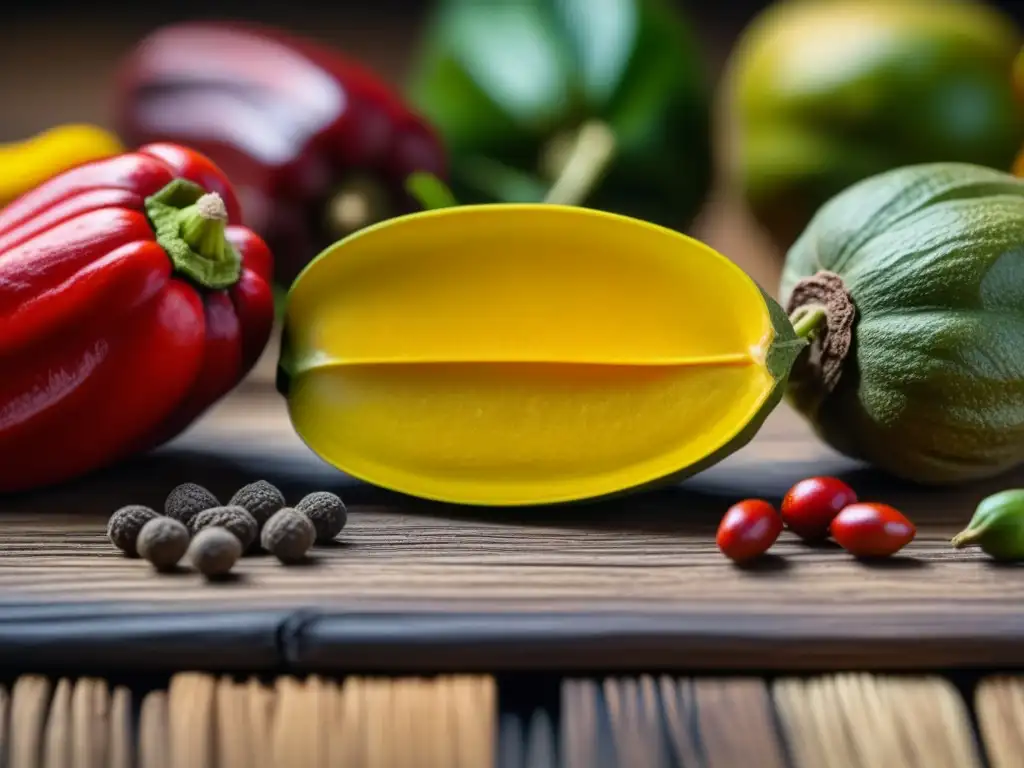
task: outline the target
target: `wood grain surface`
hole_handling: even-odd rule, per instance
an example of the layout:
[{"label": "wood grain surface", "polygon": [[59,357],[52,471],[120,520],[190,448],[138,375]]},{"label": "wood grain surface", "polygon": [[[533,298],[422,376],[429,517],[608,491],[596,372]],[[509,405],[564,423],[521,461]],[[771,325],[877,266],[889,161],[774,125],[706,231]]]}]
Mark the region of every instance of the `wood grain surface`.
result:
[{"label": "wood grain surface", "polygon": [[0,733],[0,763],[15,768],[322,768],[343,764],[368,768],[854,768],[1011,768],[1021,765],[1019,735],[1024,728],[1020,677],[992,676],[958,686],[937,675],[872,675],[863,673],[765,679],[745,676],[681,677],[670,675],[571,677],[543,685],[486,675],[424,676],[322,676],[236,677],[185,672],[145,685],[128,685],[96,677],[22,675],[0,686],[0,716],[5,702],[11,710]]},{"label": "wood grain surface", "polygon": [[[23,634],[0,635],[0,653],[27,653],[42,642],[57,658],[94,615],[117,613],[156,615],[177,623],[169,638],[231,610],[255,622],[246,636],[241,619],[203,641],[211,654],[219,642],[226,658],[248,643],[238,663],[311,669],[651,668],[862,668],[1017,665],[1024,661],[1024,569],[993,564],[977,551],[955,551],[947,544],[985,494],[1015,482],[1015,477],[957,489],[925,489],[899,484],[838,456],[816,442],[801,420],[783,406],[750,445],[723,463],[683,485],[615,501],[566,508],[476,509],[421,502],[356,483],[315,458],[291,431],[283,402],[258,376],[165,450],[66,487],[4,500],[0,524],[0,625]],[[240,486],[261,477],[276,483],[293,502],[311,490],[335,490],[348,502],[351,520],[334,546],[317,548],[309,566],[285,567],[269,556],[246,557],[229,583],[209,583],[193,572],[158,575],[143,562],[124,558],[105,540],[105,518],[123,503],[146,503],[159,508],[171,487],[186,480],[205,484],[224,499]],[[901,555],[880,564],[861,563],[832,546],[808,547],[786,532],[768,560],[746,570],[731,565],[714,548],[714,528],[727,505],[744,496],[778,499],[794,481],[824,471],[846,476],[862,496],[900,506],[919,526],[918,537]],[[136,624],[106,624],[106,640],[79,638],[102,663],[143,664],[112,649],[154,639]],[[42,607],[75,605],[50,615],[39,619]],[[63,627],[64,641],[47,640],[53,626]],[[279,644],[282,625],[291,633],[285,649]]]}]

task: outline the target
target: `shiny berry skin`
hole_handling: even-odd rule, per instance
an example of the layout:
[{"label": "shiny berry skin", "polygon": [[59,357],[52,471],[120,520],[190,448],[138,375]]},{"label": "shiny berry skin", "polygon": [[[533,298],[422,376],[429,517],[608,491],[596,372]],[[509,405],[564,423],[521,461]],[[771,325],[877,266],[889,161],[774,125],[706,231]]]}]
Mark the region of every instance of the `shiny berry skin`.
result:
[{"label": "shiny berry skin", "polygon": [[721,522],[717,531],[716,542],[722,553],[736,562],[745,562],[763,554],[775,543],[783,528],[782,520],[772,505],[761,499],[748,499],[737,503],[728,509]]},{"label": "shiny berry skin", "polygon": [[847,484],[833,477],[813,477],[798,482],[786,494],[781,505],[781,517],[786,526],[803,539],[810,541],[825,539],[829,534],[829,525],[843,508],[857,502],[856,494]]},{"label": "shiny berry skin", "polygon": [[890,506],[878,503],[855,503],[844,508],[832,522],[830,528],[831,535],[840,546],[857,557],[873,558],[890,556],[908,544],[916,536],[916,528],[902,513]]}]

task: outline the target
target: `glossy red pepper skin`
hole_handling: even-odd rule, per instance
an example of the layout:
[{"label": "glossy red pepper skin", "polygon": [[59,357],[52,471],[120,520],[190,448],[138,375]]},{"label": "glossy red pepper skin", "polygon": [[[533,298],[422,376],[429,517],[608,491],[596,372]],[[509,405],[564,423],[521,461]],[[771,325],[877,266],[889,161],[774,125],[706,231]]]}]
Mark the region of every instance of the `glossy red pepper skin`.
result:
[{"label": "glossy red pepper skin", "polygon": [[404,189],[405,179],[416,170],[447,177],[445,152],[435,132],[370,70],[330,49],[271,28],[246,23],[193,22],[163,27],[144,39],[120,66],[115,107],[118,133],[130,146],[155,141],[173,141],[195,148],[215,161],[233,182],[240,198],[245,223],[266,239],[275,255],[277,282],[287,285],[314,255],[350,231],[343,227],[330,227],[332,202],[347,185],[370,189],[377,203],[365,224],[418,209]]},{"label": "glossy red pepper skin", "polygon": [[[0,492],[27,490],[72,479],[173,438],[219,398],[231,390],[252,367],[267,344],[273,321],[272,256],[263,240],[239,224],[238,204],[227,178],[206,157],[179,146],[163,144],[84,165],[48,180],[0,212],[0,385]],[[147,212],[147,200],[176,179],[184,179],[220,196],[228,217],[221,237],[233,245],[237,270],[230,285],[210,290],[181,275],[160,243]]]},{"label": "glossy red pepper skin", "polygon": [[829,534],[829,526],[842,509],[857,502],[857,495],[850,486],[835,477],[812,477],[800,481],[791,488],[784,497],[780,509],[783,522],[795,533],[803,539],[809,541],[824,540]]},{"label": "glossy red pepper skin", "polygon": [[881,558],[893,555],[912,541],[916,534],[916,528],[912,522],[896,509],[888,505],[880,503],[855,503],[844,508],[831,523],[830,532],[836,543],[852,555],[863,558]]},{"label": "glossy red pepper skin", "polygon": [[716,536],[716,545],[725,556],[738,563],[750,561],[766,553],[777,540],[783,529],[782,519],[771,504],[761,499],[746,499],[731,506],[721,520]]}]

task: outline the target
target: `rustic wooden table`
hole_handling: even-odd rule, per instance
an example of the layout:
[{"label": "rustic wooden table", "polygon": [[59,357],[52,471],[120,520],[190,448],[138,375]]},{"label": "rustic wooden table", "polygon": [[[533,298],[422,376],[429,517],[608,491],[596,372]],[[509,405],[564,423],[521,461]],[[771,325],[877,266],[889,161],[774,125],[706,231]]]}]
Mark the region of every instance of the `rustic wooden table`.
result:
[{"label": "rustic wooden table", "polygon": [[[179,439],[157,453],[66,487],[5,500],[0,531],[0,655],[66,653],[65,646],[46,635],[63,615],[66,641],[80,628],[78,660],[91,653],[99,663],[150,664],[153,657],[117,654],[134,643],[166,648],[165,664],[181,664],[200,649],[205,660],[235,667],[446,669],[543,668],[816,669],[1014,665],[1024,660],[1024,569],[994,565],[976,551],[952,551],[947,542],[986,493],[1014,482],[1012,478],[959,489],[921,489],[899,484],[843,459],[819,444],[789,408],[781,407],[751,444],[718,466],[679,487],[579,508],[513,510],[458,508],[408,499],[353,482],[316,458],[291,430],[284,403],[269,384],[274,349],[250,381]],[[192,573],[158,576],[140,562],[122,558],[104,538],[105,518],[122,503],[160,504],[171,487],[186,480],[205,484],[222,498],[258,477],[277,483],[291,500],[317,488],[337,491],[351,507],[350,522],[336,546],[319,549],[311,566],[286,568],[270,557],[245,558],[232,582],[211,585]],[[919,526],[918,538],[898,557],[872,565],[856,561],[834,546],[807,547],[785,532],[774,556],[748,570],[734,567],[714,549],[714,528],[728,503],[748,495],[779,499],[791,482],[818,472],[846,476],[864,499],[880,499],[902,508]],[[124,616],[92,633],[98,616]]]},{"label": "rustic wooden table", "polygon": [[[0,759],[6,749],[13,766],[71,765],[52,756],[92,753],[92,766],[367,766],[418,765],[511,768],[675,767],[1015,768],[1024,742],[1024,677],[1006,677],[1024,658],[1024,570],[949,549],[947,542],[985,492],[1015,480],[955,490],[923,490],[895,484],[820,447],[793,412],[780,408],[749,447],[681,487],[573,509],[484,510],[422,503],[351,482],[315,458],[290,430],[284,403],[269,387],[271,349],[261,372],[179,439],[159,452],[64,488],[5,500],[0,523],[0,664],[21,675],[0,686]],[[210,584],[188,570],[162,576],[116,552],[104,538],[105,516],[124,502],[160,503],[170,486],[187,479],[205,484],[221,496],[260,476],[280,486],[291,500],[313,489],[334,489],[349,503],[350,521],[335,547],[318,548],[309,566],[285,567],[266,555],[244,558],[231,581]],[[793,481],[816,472],[841,473],[865,496],[900,505],[919,525],[919,537],[896,559],[873,565],[859,563],[833,547],[807,548],[785,533],[775,556],[750,569],[735,568],[715,551],[712,531],[729,502],[750,495],[778,498]]]}]

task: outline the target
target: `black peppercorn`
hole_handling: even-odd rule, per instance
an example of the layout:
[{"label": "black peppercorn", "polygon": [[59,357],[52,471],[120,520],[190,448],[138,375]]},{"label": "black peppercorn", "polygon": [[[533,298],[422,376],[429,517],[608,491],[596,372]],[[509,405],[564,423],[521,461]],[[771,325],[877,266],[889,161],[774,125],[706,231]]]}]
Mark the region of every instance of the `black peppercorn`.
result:
[{"label": "black peppercorn", "polygon": [[212,527],[218,527],[226,529],[238,538],[243,550],[248,549],[255,541],[258,535],[258,527],[255,519],[245,508],[237,506],[223,506],[205,510],[194,517],[190,526],[192,533],[196,534],[202,530]]},{"label": "black peppercorn", "polygon": [[209,527],[198,532],[192,540],[188,550],[189,560],[198,571],[208,578],[223,576],[232,569],[242,553],[242,546],[238,538],[224,528],[216,527]]},{"label": "black peppercorn", "polygon": [[218,499],[207,489],[194,483],[184,483],[174,488],[169,494],[165,502],[165,514],[189,526],[195,516],[201,512],[214,507],[220,506]]},{"label": "black peppercorn", "polygon": [[115,511],[108,521],[107,536],[113,545],[132,558],[138,555],[137,540],[140,532],[146,523],[158,517],[158,512],[148,507],[140,505],[128,505]]},{"label": "black peppercorn", "polygon": [[283,563],[294,563],[302,561],[315,541],[316,531],[311,521],[304,514],[287,507],[278,511],[268,520],[261,533],[261,543],[264,549],[268,550]]},{"label": "black peppercorn", "polygon": [[188,549],[190,538],[189,533],[185,525],[179,521],[164,515],[153,518],[144,525],[139,534],[137,544],[139,554],[148,561],[158,570],[167,570],[173,568],[180,560]]},{"label": "black peppercorn", "polygon": [[306,495],[294,508],[308,517],[316,530],[316,543],[327,543],[334,540],[344,527],[347,521],[347,510],[341,499],[335,494],[328,492],[316,492]]},{"label": "black peppercorn", "polygon": [[229,500],[229,506],[240,506],[246,509],[255,519],[260,530],[271,516],[286,505],[286,501],[280,490],[270,483],[264,480],[260,480],[241,487]]}]

